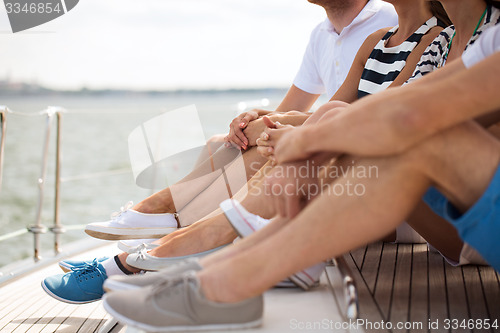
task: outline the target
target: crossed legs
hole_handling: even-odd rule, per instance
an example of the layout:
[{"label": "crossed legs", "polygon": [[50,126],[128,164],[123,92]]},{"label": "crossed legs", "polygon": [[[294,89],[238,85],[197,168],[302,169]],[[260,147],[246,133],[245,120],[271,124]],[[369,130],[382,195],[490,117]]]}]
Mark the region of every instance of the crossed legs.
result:
[{"label": "crossed legs", "polygon": [[327,189],[307,206],[297,217],[287,223],[282,222],[279,228],[266,227],[231,247],[202,260],[203,270],[198,273],[203,291],[208,299],[221,302],[236,302],[260,294],[289,275],[323,260],[340,255],[350,250],[381,238],[390,232],[411,213],[429,186],[435,185],[462,213],[471,207],[480,197],[487,187],[500,161],[500,143],[477,125],[469,122],[445,131],[430,138],[406,152],[395,156],[376,158],[356,158],[356,167],[378,167],[378,178],[352,179],[351,175],[336,180],[335,184],[346,185],[348,181],[364,186],[366,190],[363,196],[337,196]]}]

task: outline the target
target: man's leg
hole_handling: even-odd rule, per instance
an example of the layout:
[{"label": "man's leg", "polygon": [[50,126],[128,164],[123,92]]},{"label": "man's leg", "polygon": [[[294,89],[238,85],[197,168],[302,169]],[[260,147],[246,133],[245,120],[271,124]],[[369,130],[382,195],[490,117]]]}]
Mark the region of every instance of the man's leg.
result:
[{"label": "man's leg", "polygon": [[409,225],[417,232],[430,244],[435,248],[443,255],[456,262],[459,262],[461,250],[463,246],[463,242],[459,236],[457,230],[447,221],[433,212],[429,206],[422,201],[420,201],[414,211],[406,220]]},{"label": "man's leg", "polygon": [[[366,190],[362,196],[335,195],[332,191],[326,191],[311,203],[294,219],[255,246],[246,249],[245,243],[266,232],[265,228],[236,244],[229,258],[211,264],[209,256],[201,262],[205,269],[199,273],[203,291],[208,299],[221,302],[236,302],[261,293],[291,274],[328,258],[336,256],[380,238],[395,228],[413,209],[430,185],[435,184],[461,211],[465,211],[478,200],[487,187],[497,168],[500,158],[500,144],[475,124],[467,123],[446,131],[431,138],[404,154],[387,158],[359,159],[355,166],[367,168],[377,166],[378,174],[376,178],[356,179],[350,176],[338,179],[334,184],[347,188],[349,183],[363,186]],[[266,272],[259,275],[255,278],[257,272]]]}]

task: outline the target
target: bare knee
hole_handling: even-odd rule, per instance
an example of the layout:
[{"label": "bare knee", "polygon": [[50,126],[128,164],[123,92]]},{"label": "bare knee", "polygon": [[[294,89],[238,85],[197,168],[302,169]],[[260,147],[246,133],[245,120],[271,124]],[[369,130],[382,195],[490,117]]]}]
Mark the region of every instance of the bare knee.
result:
[{"label": "bare knee", "polygon": [[226,135],[227,134],[218,134],[214,135],[207,140],[207,143],[224,143],[224,139]]},{"label": "bare knee", "polygon": [[[337,113],[341,110],[337,108],[343,108],[349,105],[350,104],[340,101],[331,101],[327,103],[326,103],[316,110],[312,116],[308,118],[304,124],[312,124],[317,122],[328,114],[332,114],[332,112]],[[338,110],[336,111],[333,110]]]}]

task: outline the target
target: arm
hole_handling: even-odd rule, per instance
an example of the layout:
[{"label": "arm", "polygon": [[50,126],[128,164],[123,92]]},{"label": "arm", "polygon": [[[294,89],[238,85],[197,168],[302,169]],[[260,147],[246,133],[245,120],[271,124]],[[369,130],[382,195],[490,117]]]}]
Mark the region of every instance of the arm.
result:
[{"label": "arm", "polygon": [[385,28],[377,31],[368,36],[359,49],[357,53],[346,78],[341,86],[330,100],[331,101],[337,100],[348,103],[352,103],[358,99],[358,89],[361,78],[366,62],[379,40],[386,34],[389,29]]},{"label": "arm", "polygon": [[300,89],[294,85],[292,85],[283,100],[280,104],[276,109],[277,112],[286,112],[294,110],[299,111],[305,112],[309,111],[312,106],[317,99],[321,95],[317,94],[312,94]]},{"label": "arm", "polygon": [[320,151],[328,151],[366,156],[380,156],[398,153],[436,133],[450,127],[496,110],[500,105],[497,83],[500,76],[500,51],[467,70],[462,61],[458,59],[444,68],[428,75],[414,83],[366,97],[351,105],[343,112],[330,119],[315,126],[304,126],[294,131],[295,139],[284,135],[276,147],[275,154],[278,162],[304,158]]}]

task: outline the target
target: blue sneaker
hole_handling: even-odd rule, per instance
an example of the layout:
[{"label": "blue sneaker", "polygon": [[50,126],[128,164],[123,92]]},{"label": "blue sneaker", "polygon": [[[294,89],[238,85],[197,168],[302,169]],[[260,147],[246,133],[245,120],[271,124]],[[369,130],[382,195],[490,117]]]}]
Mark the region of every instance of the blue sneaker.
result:
[{"label": "blue sneaker", "polygon": [[102,286],[107,277],[103,266],[95,258],[92,262],[81,267],[72,268],[70,273],[60,274],[49,277],[43,280],[41,284],[42,288],[52,297],[60,301],[73,304],[82,304],[100,300],[104,292]]},{"label": "blue sneaker", "polygon": [[[93,261],[94,260],[85,260],[87,261],[79,260],[63,260],[65,261],[60,261],[58,264],[61,269],[66,273],[71,271],[74,268],[78,268],[82,267],[86,265],[91,265]],[[97,259],[98,262],[101,263],[109,258],[110,257],[102,257]]]}]

